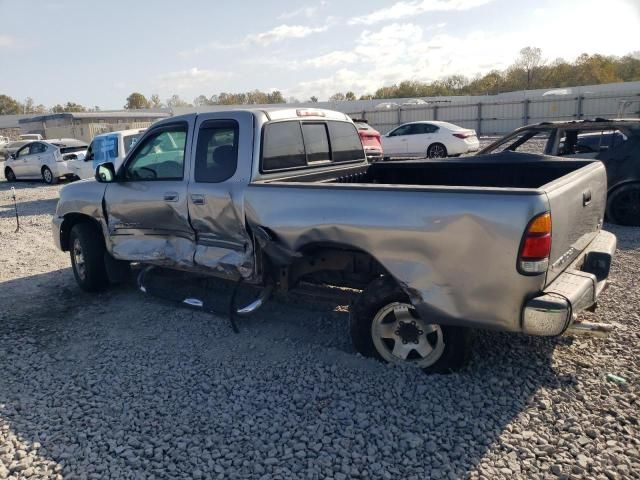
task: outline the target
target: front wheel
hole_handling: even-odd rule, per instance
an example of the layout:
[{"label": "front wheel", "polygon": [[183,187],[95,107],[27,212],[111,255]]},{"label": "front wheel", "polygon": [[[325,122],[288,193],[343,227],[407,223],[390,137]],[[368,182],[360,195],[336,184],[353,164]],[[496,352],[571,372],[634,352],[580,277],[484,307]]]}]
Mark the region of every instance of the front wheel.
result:
[{"label": "front wheel", "polygon": [[70,255],[74,276],[80,288],[88,292],[96,292],[105,289],[109,283],[107,271],[105,267],[104,256],[106,251],[103,238],[100,232],[93,225],[85,223],[81,223],[74,226],[71,230],[69,239],[70,245]]},{"label": "front wheel", "polygon": [[42,168],[42,178],[45,183],[50,185],[56,183],[57,180],[49,168],[45,166],[45,167]]},{"label": "front wheel", "polygon": [[448,155],[446,147],[440,143],[434,143],[428,147],[427,152],[427,158],[444,158]]},{"label": "front wheel", "polygon": [[7,167],[5,170],[5,177],[8,183],[9,182],[14,182],[16,181],[16,177],[15,174],[11,168]]},{"label": "front wheel", "polygon": [[608,220],[616,224],[628,226],[640,226],[640,184],[629,184],[618,188],[612,192],[608,199],[606,213]]},{"label": "front wheel", "polygon": [[435,324],[419,317],[414,307],[410,304],[407,296],[396,283],[386,277],[380,277],[372,282],[359,297],[354,305],[350,314],[351,337],[356,349],[365,356],[374,357],[390,363],[415,365],[428,373],[445,373],[457,370],[463,366],[468,352],[468,330],[463,328]]}]

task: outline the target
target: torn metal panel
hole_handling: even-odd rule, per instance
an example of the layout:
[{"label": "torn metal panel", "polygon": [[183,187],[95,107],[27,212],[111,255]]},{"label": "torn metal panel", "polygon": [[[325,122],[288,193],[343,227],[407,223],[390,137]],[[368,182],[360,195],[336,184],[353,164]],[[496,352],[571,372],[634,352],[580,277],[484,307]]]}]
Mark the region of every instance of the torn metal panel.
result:
[{"label": "torn metal panel", "polygon": [[514,331],[518,331],[523,297],[544,287],[544,277],[526,277],[518,274],[515,265],[522,233],[530,218],[547,207],[544,196],[536,194],[488,195],[480,192],[472,193],[403,191],[403,195],[397,195],[398,190],[364,189],[344,187],[327,189],[269,185],[250,185],[246,193],[245,208],[248,224],[268,226],[271,251],[277,249],[282,263],[310,245],[323,244],[354,248],[369,253],[403,286],[420,312],[445,324],[463,324]]}]

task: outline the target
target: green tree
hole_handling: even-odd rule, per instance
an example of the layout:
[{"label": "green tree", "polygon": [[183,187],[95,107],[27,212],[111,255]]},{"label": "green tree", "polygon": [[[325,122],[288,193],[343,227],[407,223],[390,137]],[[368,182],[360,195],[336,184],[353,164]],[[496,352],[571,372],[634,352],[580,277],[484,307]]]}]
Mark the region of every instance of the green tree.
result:
[{"label": "green tree", "polygon": [[318,97],[314,96],[311,96],[309,100],[309,102],[314,103],[318,103]]},{"label": "green tree", "polygon": [[128,96],[124,108],[129,110],[142,109],[149,108],[149,102],[144,95],[138,92],[134,92]]},{"label": "green tree", "polygon": [[13,98],[3,94],[0,94],[0,115],[6,115],[19,114],[23,113],[23,109],[22,105],[18,101]]},{"label": "green tree", "polygon": [[343,101],[345,100],[345,96],[343,93],[339,92],[336,93],[329,97],[329,101]]},{"label": "green tree", "polygon": [[350,101],[354,101],[356,100],[356,96],[354,92],[350,91],[347,91],[345,95],[345,100]]}]

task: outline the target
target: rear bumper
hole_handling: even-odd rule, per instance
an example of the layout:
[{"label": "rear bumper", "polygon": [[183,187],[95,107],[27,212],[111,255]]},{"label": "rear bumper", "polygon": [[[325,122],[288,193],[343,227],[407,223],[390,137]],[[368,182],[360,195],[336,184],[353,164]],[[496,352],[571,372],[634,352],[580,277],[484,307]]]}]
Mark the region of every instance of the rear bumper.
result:
[{"label": "rear bumper", "polygon": [[615,235],[605,231],[600,231],[596,237],[575,261],[549,285],[545,289],[542,294],[531,299],[525,304],[522,314],[522,332],[533,335],[552,336],[562,334],[573,322],[577,313],[593,306],[606,285],[611,263],[616,247],[617,241]]}]

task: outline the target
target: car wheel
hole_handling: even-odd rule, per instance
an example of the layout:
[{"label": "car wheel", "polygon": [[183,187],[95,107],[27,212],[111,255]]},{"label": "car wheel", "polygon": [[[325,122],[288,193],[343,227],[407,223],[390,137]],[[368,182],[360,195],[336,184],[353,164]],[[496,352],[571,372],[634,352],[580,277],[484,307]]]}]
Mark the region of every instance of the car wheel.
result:
[{"label": "car wheel", "polygon": [[464,328],[439,325],[420,318],[404,292],[395,282],[387,277],[379,277],[370,284],[358,298],[350,312],[350,327],[352,340],[355,347],[362,355],[377,358],[389,363],[414,365],[429,373],[448,373],[459,369],[464,365],[468,352],[468,330]]},{"label": "car wheel", "polygon": [[46,166],[44,166],[41,172],[43,181],[47,184],[52,185],[50,184],[55,184],[57,181],[50,169]]},{"label": "car wheel", "polygon": [[613,223],[628,226],[640,226],[640,183],[626,184],[614,190],[609,196],[607,203],[606,215],[608,220]]},{"label": "car wheel", "polygon": [[93,225],[86,223],[81,223],[74,226],[71,230],[69,239],[70,245],[70,255],[74,276],[80,288],[88,292],[95,292],[103,290],[108,286],[109,282],[104,260],[104,256],[106,251],[103,238],[100,232]]},{"label": "car wheel", "polygon": [[16,181],[16,177],[15,174],[11,168],[7,167],[6,169],[5,167],[5,177],[8,183],[9,182],[14,182]]},{"label": "car wheel", "polygon": [[434,143],[428,147],[427,152],[427,158],[443,158],[447,157],[447,149],[443,144],[439,143]]}]

